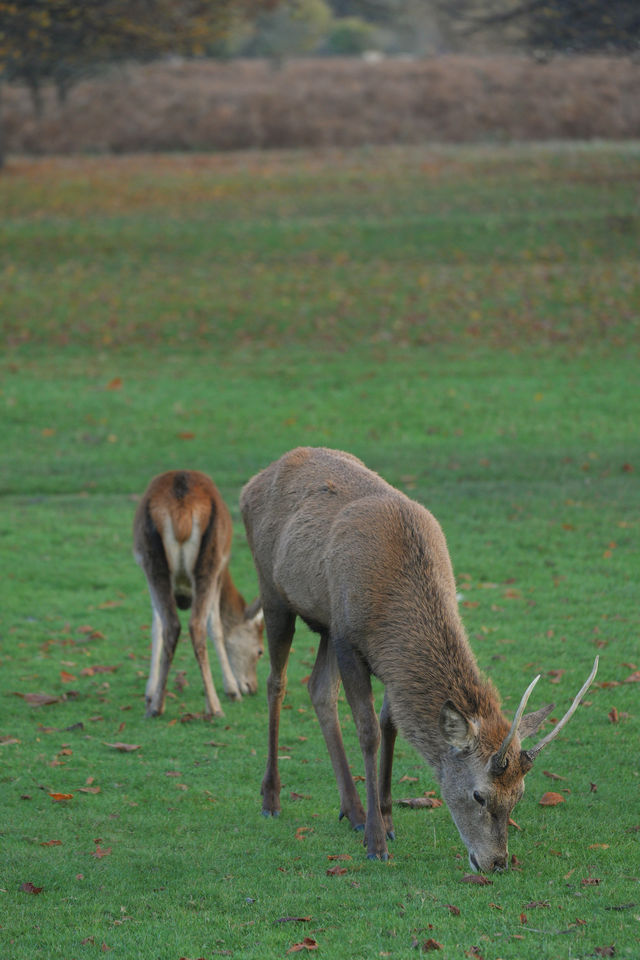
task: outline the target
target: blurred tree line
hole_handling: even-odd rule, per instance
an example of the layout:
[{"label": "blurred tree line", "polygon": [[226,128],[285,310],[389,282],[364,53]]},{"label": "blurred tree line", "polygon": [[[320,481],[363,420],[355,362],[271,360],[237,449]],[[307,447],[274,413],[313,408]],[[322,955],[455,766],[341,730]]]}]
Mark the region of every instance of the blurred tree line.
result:
[{"label": "blurred tree line", "polygon": [[506,45],[546,51],[590,52],[599,51],[637,51],[640,46],[640,0],[0,0],[0,95],[2,80],[27,84],[37,111],[41,110],[43,85],[52,82],[62,100],[73,83],[103,66],[121,61],[142,61],[168,55],[229,57],[238,56],[270,57],[276,62],[286,57],[315,54],[354,55],[368,51],[422,55],[453,50],[490,49]]}]

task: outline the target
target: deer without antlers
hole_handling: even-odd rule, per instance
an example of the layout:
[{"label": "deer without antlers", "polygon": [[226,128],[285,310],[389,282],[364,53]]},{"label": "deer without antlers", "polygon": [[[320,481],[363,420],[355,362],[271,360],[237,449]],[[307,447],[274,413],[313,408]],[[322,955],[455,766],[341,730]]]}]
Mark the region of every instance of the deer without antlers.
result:
[{"label": "deer without antlers", "polygon": [[[596,673],[597,663],[565,716],[535,748],[523,751],[520,741],[536,732],[554,705],[524,715],[525,707],[538,676],[524,694],[511,725],[501,712],[496,690],[480,674],[459,616],[453,572],[443,532],[432,514],[381,479],[350,454],[321,448],[299,448],[288,453],[251,479],[241,492],[241,508],[259,579],[271,664],[268,682],[269,720],[268,762],[262,785],[264,815],[280,813],[277,745],[280,710],[286,687],[286,668],[297,615],[319,634],[319,647],[308,687],[328,749],[340,792],[340,817],[347,817],[355,829],[362,829],[369,858],[388,859],[387,838],[394,838],[391,810],[391,776],[394,745],[398,729],[434,769],[444,798],[466,846],[473,870],[491,871],[507,868],[507,829],[511,811],[524,792],[524,777],[538,754],[567,723]],[[338,719],[337,700],[341,680],[354,717],[365,766],[367,810],[365,815],[346,758]],[[379,723],[374,711],[370,674],[377,676],[386,687]],[[381,743],[380,770],[376,772],[376,756]]]},{"label": "deer without antlers", "polygon": [[211,636],[221,665],[225,692],[232,699],[240,699],[243,693],[255,693],[257,689],[256,664],[263,651],[262,634],[262,616],[258,601],[248,608],[234,584],[228,567],[232,536],[232,523],[229,511],[215,485],[208,476],[197,471],[171,471],[156,477],[151,481],[136,510],[133,527],[134,556],[147,577],[153,611],[151,665],[146,690],[147,718],[164,712],[167,678],[181,629],[177,608],[192,610],[189,626],[192,643],[204,682],[206,714],[222,716],[223,712],[213,683],[207,650],[207,630]]}]

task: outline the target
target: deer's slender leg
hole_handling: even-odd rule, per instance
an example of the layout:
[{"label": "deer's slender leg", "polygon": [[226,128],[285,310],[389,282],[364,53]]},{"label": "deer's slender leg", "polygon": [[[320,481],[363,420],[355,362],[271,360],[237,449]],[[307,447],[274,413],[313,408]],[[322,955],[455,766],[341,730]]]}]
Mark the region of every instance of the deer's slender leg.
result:
[{"label": "deer's slender leg", "polygon": [[385,826],[387,838],[396,839],[392,820],[392,796],[391,787],[392,769],[394,748],[397,735],[397,730],[393,722],[386,692],[385,693],[380,716],[381,742],[380,754],[379,777],[380,807]]},{"label": "deer's slender leg", "polygon": [[262,814],[277,816],[280,811],[280,779],[278,767],[278,742],[280,711],[286,690],[286,678],[287,664],[295,627],[295,615],[284,606],[263,606],[270,659],[270,672],[267,684],[269,715],[268,742],[268,756],[267,765],[261,788],[263,800]]},{"label": "deer's slender leg", "polygon": [[334,649],[326,634],[322,634],[316,660],[308,685],[308,690],[322,730],[337,781],[340,797],[340,818],[347,816],[354,829],[363,829],[365,822],[365,813],[356,789],[345,752],[338,716],[337,702],[340,684],[340,675]]},{"label": "deer's slender leg", "polygon": [[168,566],[165,577],[149,581],[153,614],[152,629],[152,647],[149,676],[146,688],[146,717],[158,716],[164,712],[165,697],[168,674],[173,659],[181,628],[172,594]]},{"label": "deer's slender leg", "polygon": [[367,802],[365,830],[365,844],[369,859],[388,859],[385,827],[380,808],[377,771],[377,755],[380,742],[380,728],[374,705],[369,668],[360,655],[347,640],[339,639],[335,644],[338,663],[346,695],[354,717],[364,762],[366,784]]}]

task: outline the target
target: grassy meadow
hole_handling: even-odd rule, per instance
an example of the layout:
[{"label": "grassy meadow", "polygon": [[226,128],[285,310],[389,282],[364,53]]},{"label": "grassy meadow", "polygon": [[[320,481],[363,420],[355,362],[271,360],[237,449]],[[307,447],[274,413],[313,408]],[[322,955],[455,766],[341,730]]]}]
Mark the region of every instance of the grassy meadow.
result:
[{"label": "grassy meadow", "polygon": [[[0,452],[2,603],[0,607],[0,940],[3,960],[79,960],[99,955],[147,960],[286,957],[291,951],[347,960],[434,954],[447,960],[569,960],[605,956],[636,958],[640,919],[638,511],[638,367],[640,348],[639,198],[640,146],[624,144],[362,149],[346,151],[11,160],[0,177],[0,403],[3,441]],[[281,726],[282,815],[263,820],[259,792],[266,756],[268,656],[259,663],[259,695],[225,705],[225,719],[205,722],[200,677],[188,641],[178,647],[163,718],[143,720],[151,619],[146,584],[131,555],[131,524],[136,500],[153,474],[172,468],[201,468],[213,477],[233,512],[235,535],[231,572],[248,601],[257,585],[237,506],[240,487],[254,472],[299,443],[346,448],[435,513],[447,535],[471,646],[511,712],[534,673],[542,673],[531,708],[555,700],[560,718],[600,654],[600,674],[568,727],[536,762],[510,832],[511,871],[469,883],[467,854],[446,808],[394,810],[396,838],[389,863],[367,862],[360,836],[338,819],[338,797],[331,766],[305,689],[317,640],[302,624],[297,629]],[[395,800],[438,790],[432,772],[401,739],[394,769]],[[340,712],[354,775],[364,766],[345,703]],[[550,790],[564,799],[553,807],[538,802]]]}]

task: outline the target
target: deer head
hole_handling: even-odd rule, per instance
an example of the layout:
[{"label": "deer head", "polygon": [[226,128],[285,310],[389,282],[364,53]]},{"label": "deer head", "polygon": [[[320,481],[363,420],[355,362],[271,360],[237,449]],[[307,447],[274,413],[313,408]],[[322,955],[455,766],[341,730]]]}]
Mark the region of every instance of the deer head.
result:
[{"label": "deer head", "polygon": [[516,711],[509,730],[496,749],[491,728],[496,726],[496,717],[466,717],[450,699],[442,705],[439,721],[440,733],[449,748],[441,763],[439,774],[442,793],[468,851],[470,865],[474,870],[486,872],[508,869],[508,824],[512,810],[524,793],[524,777],[543,748],[553,740],[569,721],[596,675],[598,662],[596,657],[591,673],[564,716],[545,737],[529,750],[522,749],[519,741],[535,734],[554,706],[550,704],[533,713],[524,714],[526,704],[539,678],[535,678],[525,692]]}]

